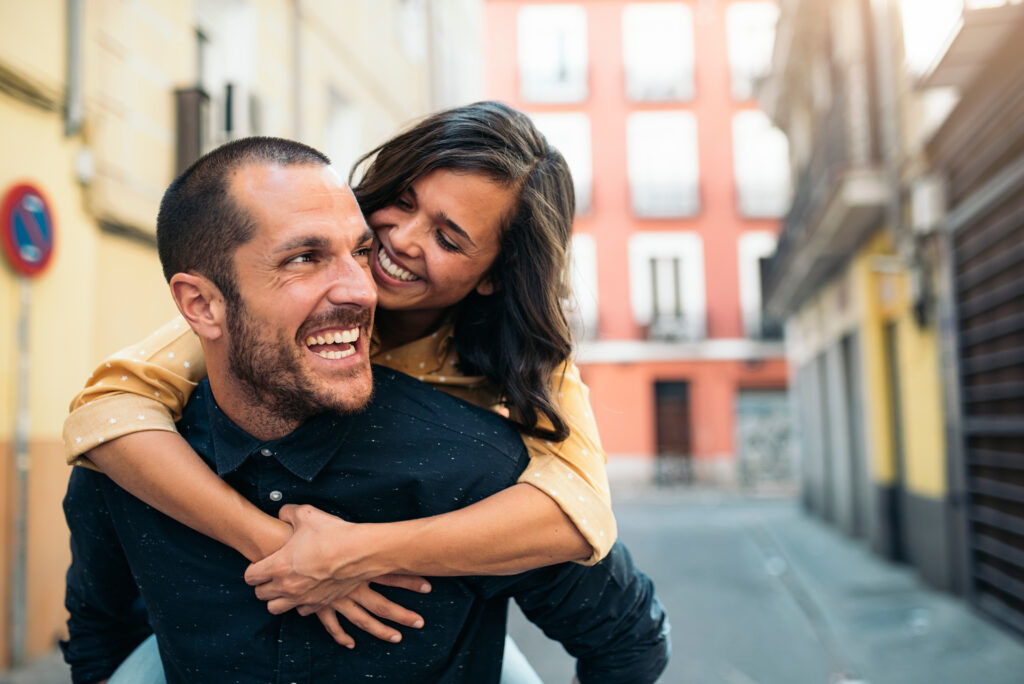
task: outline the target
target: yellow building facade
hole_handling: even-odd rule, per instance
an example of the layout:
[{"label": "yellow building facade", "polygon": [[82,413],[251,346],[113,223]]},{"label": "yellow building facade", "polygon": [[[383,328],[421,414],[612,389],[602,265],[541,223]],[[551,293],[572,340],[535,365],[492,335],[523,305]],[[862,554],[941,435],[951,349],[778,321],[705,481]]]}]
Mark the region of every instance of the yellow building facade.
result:
[{"label": "yellow building facade", "polygon": [[771,314],[784,319],[803,475],[802,493],[808,509],[888,557],[909,563],[932,585],[953,590],[961,582],[950,482],[952,469],[947,421],[951,388],[944,380],[936,272],[925,265],[930,236],[940,214],[920,177],[927,164],[922,146],[949,111],[949,94],[916,91],[897,0],[793,0],[781,9],[771,74],[762,86],[761,103],[789,138],[796,182],[792,207],[784,222],[778,250],[763,270],[766,306]]},{"label": "yellow building facade", "polygon": [[[0,669],[51,650],[64,631],[63,578],[70,558],[60,503],[68,476],[59,434],[68,403],[99,359],[154,329],[174,312],[156,257],[154,225],[159,199],[184,160],[229,139],[254,134],[294,137],[324,150],[342,167],[414,118],[438,106],[476,99],[472,79],[462,91],[457,76],[434,77],[436,64],[477,64],[480,59],[452,53],[451,44],[438,56],[436,36],[467,24],[474,2],[451,3],[452,17],[428,3],[387,0],[337,3],[330,0],[108,0],[0,4],[0,194],[19,183],[32,182],[47,198],[55,227],[55,249],[49,267],[35,278],[19,277],[7,264],[0,268],[0,375],[0,482]],[[473,51],[475,35],[464,35],[465,50]]]}]

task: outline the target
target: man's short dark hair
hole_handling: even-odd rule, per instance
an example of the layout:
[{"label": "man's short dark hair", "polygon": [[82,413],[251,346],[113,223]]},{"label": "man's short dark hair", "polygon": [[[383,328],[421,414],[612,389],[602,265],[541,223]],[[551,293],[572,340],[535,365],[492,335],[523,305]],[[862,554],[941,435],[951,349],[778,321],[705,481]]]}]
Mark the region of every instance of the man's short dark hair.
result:
[{"label": "man's short dark hair", "polygon": [[233,264],[234,251],[253,237],[256,228],[253,218],[231,196],[228,183],[233,171],[249,164],[267,163],[285,166],[300,165],[329,165],[330,161],[326,155],[304,144],[286,139],[267,137],[249,137],[228,143],[204,155],[170,184],[162,199],[157,220],[157,239],[159,255],[165,277],[168,281],[176,273],[195,272],[211,280],[228,300],[237,300],[238,295]]}]

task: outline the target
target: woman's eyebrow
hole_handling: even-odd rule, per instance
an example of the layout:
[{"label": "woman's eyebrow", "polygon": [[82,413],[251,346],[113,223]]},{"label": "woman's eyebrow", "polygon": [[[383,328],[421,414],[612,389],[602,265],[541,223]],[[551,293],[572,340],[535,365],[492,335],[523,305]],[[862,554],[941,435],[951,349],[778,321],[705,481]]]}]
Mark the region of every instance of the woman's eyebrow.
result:
[{"label": "woman's eyebrow", "polygon": [[438,217],[443,222],[450,228],[465,239],[469,243],[471,247],[476,248],[475,242],[471,238],[465,230],[454,221],[448,217],[444,211],[440,211]]},{"label": "woman's eyebrow", "polygon": [[[475,249],[476,245],[475,243],[466,231],[453,220],[442,210],[438,214],[438,218],[450,228],[468,242],[471,247]],[[414,201],[418,201],[417,195],[415,190],[411,185],[407,190],[412,197]]]}]

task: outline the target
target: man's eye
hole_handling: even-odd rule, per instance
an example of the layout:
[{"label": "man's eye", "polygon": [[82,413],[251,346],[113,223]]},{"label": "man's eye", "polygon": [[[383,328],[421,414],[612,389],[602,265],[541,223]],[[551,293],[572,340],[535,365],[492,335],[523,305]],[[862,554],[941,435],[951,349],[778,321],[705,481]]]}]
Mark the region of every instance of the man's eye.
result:
[{"label": "man's eye", "polygon": [[362,258],[364,257],[369,258],[371,251],[371,246],[367,246],[356,249],[353,253],[353,256],[357,258]]},{"label": "man's eye", "polygon": [[290,258],[287,261],[287,263],[310,263],[315,259],[311,253],[303,253]]}]

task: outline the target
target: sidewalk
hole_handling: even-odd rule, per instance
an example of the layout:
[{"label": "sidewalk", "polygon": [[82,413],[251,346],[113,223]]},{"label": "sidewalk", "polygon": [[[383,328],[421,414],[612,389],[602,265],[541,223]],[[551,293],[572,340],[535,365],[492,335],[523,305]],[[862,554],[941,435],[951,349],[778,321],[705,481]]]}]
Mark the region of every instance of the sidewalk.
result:
[{"label": "sidewalk", "polygon": [[[638,565],[653,578],[673,624],[673,659],[661,682],[676,684],[831,684],[861,682],[873,684],[1019,684],[1024,681],[1024,642],[974,614],[960,599],[926,588],[904,567],[893,565],[868,552],[860,543],[803,514],[792,499],[752,499],[706,492],[651,490],[615,500],[621,539],[629,546]],[[547,684],[571,682],[572,662],[565,652],[517,614],[509,629]]]},{"label": "sidewalk", "polygon": [[70,680],[70,673],[58,650],[48,655],[36,660],[24,667],[0,674],[0,684],[68,684]]}]

